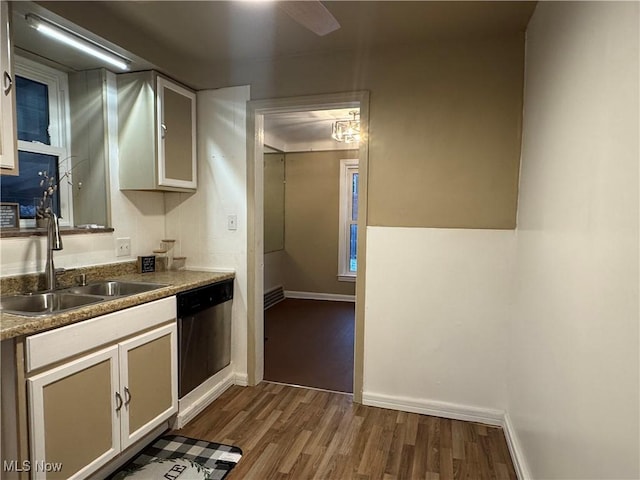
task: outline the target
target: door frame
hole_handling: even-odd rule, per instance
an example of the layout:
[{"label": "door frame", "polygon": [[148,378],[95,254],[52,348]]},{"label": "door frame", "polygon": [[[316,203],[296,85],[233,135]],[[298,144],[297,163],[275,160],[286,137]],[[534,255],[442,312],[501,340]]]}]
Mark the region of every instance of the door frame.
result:
[{"label": "door frame", "polygon": [[264,379],[264,240],[263,217],[264,183],[263,149],[264,139],[264,116],[269,114],[299,112],[327,109],[360,108],[361,141],[359,147],[359,202],[358,235],[358,268],[356,280],[356,303],[354,357],[354,401],[361,403],[362,399],[364,364],[364,315],[366,258],[366,241],[368,177],[369,111],[369,91],[355,91],[342,93],[248,101],[247,106],[247,265],[248,270],[247,327],[247,369],[249,385],[256,385]]}]

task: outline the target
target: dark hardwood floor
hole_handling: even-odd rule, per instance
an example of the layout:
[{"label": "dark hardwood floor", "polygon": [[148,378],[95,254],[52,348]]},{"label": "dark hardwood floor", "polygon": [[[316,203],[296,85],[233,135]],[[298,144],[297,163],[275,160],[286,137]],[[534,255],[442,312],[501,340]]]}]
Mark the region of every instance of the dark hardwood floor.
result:
[{"label": "dark hardwood floor", "polygon": [[238,446],[243,450],[243,458],[225,480],[312,479],[342,480],[351,479],[363,480],[418,479],[445,480],[451,479],[470,480],[480,479],[515,480],[516,476],[502,429],[483,425],[353,404],[351,395],[288,386],[263,382],[255,387],[233,386],[228,390],[178,433],[189,437]]},{"label": "dark hardwood floor", "polygon": [[354,327],[355,304],[348,302],[320,301],[313,300],[286,299],[265,311],[264,379],[271,381],[351,393],[353,386]]}]

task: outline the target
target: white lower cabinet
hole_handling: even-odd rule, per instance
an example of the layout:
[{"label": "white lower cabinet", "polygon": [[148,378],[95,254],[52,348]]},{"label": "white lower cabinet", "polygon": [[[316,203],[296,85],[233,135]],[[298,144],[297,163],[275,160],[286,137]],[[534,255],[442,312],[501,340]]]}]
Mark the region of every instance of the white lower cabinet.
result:
[{"label": "white lower cabinet", "polygon": [[32,376],[28,380],[31,456],[31,477],[35,479],[84,479],[177,412],[177,347],[176,324],[172,323],[124,340]]},{"label": "white lower cabinet", "polygon": [[121,418],[120,412],[116,410],[116,398],[120,389],[118,362],[118,346],[116,345],[67,363],[29,379],[28,384],[30,399],[31,453],[30,457],[32,478],[83,478],[116,456],[121,450],[120,426]]},{"label": "white lower cabinet", "polygon": [[140,439],[177,411],[177,326],[174,324],[136,337],[123,343],[119,344],[120,382],[123,399],[121,430],[122,449],[126,448]]}]

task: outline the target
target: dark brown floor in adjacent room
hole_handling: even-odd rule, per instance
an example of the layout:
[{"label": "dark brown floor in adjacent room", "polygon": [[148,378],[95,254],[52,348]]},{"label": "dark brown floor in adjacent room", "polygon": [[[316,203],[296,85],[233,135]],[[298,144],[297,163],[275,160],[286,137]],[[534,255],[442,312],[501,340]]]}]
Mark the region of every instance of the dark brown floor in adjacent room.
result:
[{"label": "dark brown floor in adjacent room", "polygon": [[354,404],[351,395],[266,383],[253,387],[232,386],[184,428],[178,434],[208,441],[239,446],[244,455],[225,480],[315,479],[332,480],[389,480],[393,479],[474,480],[478,479],[517,480],[502,428]]},{"label": "dark brown floor in adjacent room", "polygon": [[286,299],[265,311],[264,328],[265,334],[264,363],[264,380],[317,388],[341,392],[352,392],[353,384],[354,330],[355,303],[292,299]]}]

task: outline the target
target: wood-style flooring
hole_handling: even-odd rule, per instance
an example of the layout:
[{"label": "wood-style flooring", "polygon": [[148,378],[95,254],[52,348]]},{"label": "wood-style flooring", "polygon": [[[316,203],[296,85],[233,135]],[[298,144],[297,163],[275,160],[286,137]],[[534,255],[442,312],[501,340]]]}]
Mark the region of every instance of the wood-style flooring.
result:
[{"label": "wood-style flooring", "polygon": [[355,480],[420,479],[442,480],[453,479],[478,479],[515,480],[516,476],[502,430],[483,425],[353,404],[350,395],[263,382],[255,387],[232,386],[197,417],[181,430],[179,434],[204,440],[238,446],[243,450],[243,457],[225,480],[312,479]]},{"label": "wood-style flooring", "polygon": [[355,303],[327,301],[292,299],[286,299],[265,311],[264,379],[270,381],[351,393],[353,388],[354,329]]}]

